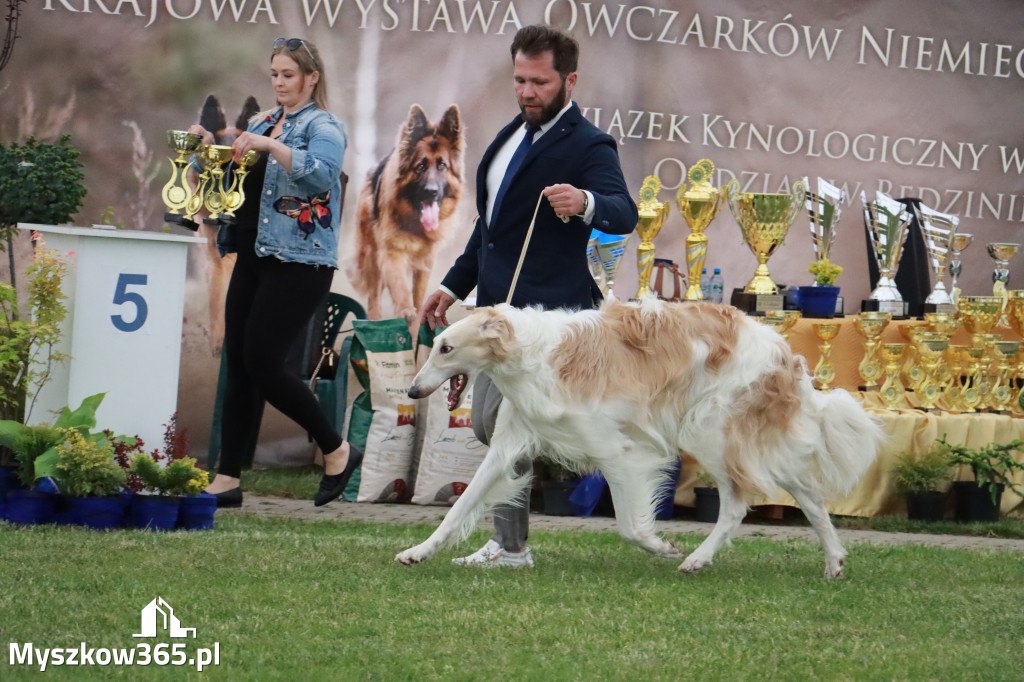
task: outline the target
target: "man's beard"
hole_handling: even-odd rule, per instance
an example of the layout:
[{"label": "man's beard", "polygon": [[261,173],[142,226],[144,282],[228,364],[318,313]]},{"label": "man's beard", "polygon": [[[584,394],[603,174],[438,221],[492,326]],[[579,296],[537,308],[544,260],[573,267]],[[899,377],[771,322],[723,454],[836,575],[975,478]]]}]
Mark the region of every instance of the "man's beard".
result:
[{"label": "man's beard", "polygon": [[560,90],[552,100],[542,108],[539,114],[533,115],[527,113],[523,104],[520,103],[521,114],[525,122],[530,125],[537,126],[541,126],[552,120],[565,106],[567,97],[566,86],[563,78]]}]

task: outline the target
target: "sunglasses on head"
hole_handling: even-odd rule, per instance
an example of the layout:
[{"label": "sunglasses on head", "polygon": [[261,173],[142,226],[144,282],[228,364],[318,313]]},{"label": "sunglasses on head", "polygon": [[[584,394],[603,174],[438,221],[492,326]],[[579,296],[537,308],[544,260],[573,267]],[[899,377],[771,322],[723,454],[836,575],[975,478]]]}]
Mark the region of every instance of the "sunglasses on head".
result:
[{"label": "sunglasses on head", "polygon": [[295,52],[300,46],[304,48],[314,63],[316,63],[316,59],[305,43],[303,39],[293,38],[288,39],[280,37],[273,42],[273,49],[277,50],[283,47],[287,47],[289,51]]}]

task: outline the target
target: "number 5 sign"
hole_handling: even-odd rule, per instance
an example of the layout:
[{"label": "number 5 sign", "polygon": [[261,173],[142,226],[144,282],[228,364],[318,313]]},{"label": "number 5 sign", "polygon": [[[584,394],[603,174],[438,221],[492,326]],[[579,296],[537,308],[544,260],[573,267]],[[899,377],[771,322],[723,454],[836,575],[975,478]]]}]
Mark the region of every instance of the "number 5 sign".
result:
[{"label": "number 5 sign", "polygon": [[58,351],[68,354],[71,359],[57,367],[50,381],[43,386],[30,418],[34,422],[45,421],[64,406],[74,407],[91,394],[106,393],[97,413],[97,427],[128,435],[139,435],[146,443],[162,443],[164,426],[176,411],[188,244],[206,241],[202,238],[137,231],[19,224],[22,229],[35,229],[43,234],[45,246],[70,259],[70,268],[63,285],[68,310]]}]

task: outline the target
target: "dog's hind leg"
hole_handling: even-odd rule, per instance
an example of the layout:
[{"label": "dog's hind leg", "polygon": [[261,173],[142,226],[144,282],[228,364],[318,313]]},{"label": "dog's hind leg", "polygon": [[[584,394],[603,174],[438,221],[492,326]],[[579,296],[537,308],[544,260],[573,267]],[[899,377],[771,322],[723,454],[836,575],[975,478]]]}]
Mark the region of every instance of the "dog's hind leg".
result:
[{"label": "dog's hind leg", "polygon": [[666,477],[655,456],[646,453],[641,457],[638,452],[628,450],[614,459],[615,465],[603,464],[602,470],[608,482],[614,505],[620,535],[628,542],[661,557],[677,559],[682,556],[674,544],[657,536],[655,529],[655,496],[660,483]]},{"label": "dog's hind leg", "polygon": [[729,486],[719,484],[720,509],[717,522],[712,531],[696,550],[687,557],[679,567],[679,571],[690,572],[695,572],[707,565],[711,564],[716,552],[731,536],[743,521],[747,511],[747,506],[741,499],[736,496]]},{"label": "dog's hind leg", "polygon": [[408,566],[428,559],[440,548],[465,537],[474,529],[481,515],[495,502],[515,499],[515,491],[522,492],[527,480],[511,478],[512,464],[519,455],[508,456],[502,454],[502,448],[493,444],[466,488],[435,531],[422,543],[397,554],[395,560]]},{"label": "dog's hind leg", "polygon": [[783,486],[794,498],[818,535],[825,554],[826,566],[824,574],[826,578],[841,578],[843,574],[844,562],[846,552],[831,521],[830,517],[823,501],[819,495],[796,485]]}]

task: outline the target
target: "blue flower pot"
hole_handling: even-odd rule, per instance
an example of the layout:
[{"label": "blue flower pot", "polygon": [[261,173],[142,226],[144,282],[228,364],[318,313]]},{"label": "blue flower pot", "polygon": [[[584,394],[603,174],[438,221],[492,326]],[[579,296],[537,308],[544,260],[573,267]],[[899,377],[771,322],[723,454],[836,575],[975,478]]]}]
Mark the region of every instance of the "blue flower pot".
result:
[{"label": "blue flower pot", "polygon": [[217,509],[217,496],[204,492],[196,495],[186,495],[181,498],[181,505],[177,522],[177,528],[187,530],[204,530],[213,528],[215,513]]},{"label": "blue flower pot", "polygon": [[7,521],[18,524],[31,525],[50,523],[53,517],[58,495],[25,489],[8,491],[4,514]]},{"label": "blue flower pot", "polygon": [[4,502],[8,491],[13,490],[23,490],[26,488],[14,470],[4,467],[0,467],[0,503]]},{"label": "blue flower pot", "polygon": [[146,528],[154,530],[174,530],[176,526],[180,508],[181,498],[176,496],[145,495],[137,494],[131,500],[129,512],[129,525],[138,528]]},{"label": "blue flower pot", "polygon": [[838,297],[840,289],[838,286],[800,286],[798,290],[798,304],[804,316],[814,318],[829,318],[834,317]]},{"label": "blue flower pot", "polygon": [[121,524],[124,516],[127,499],[123,495],[108,497],[89,497],[71,498],[71,523],[99,530],[118,528]]}]

